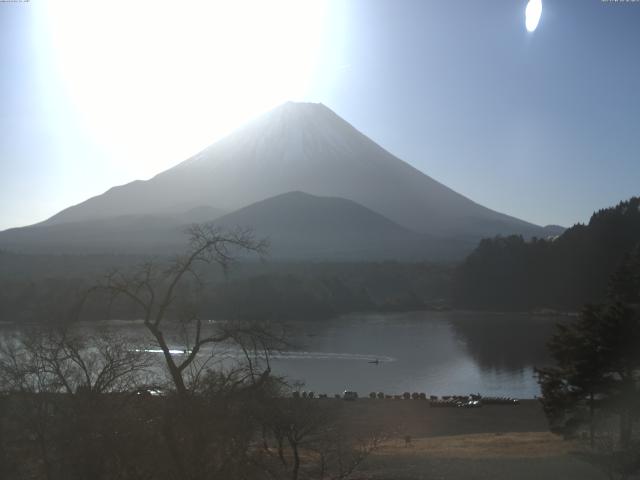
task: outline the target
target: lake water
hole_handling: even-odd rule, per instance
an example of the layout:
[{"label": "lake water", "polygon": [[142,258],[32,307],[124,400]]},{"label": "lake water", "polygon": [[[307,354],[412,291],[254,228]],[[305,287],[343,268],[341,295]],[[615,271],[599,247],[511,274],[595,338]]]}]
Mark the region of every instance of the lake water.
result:
[{"label": "lake water", "polygon": [[[276,357],[273,363],[274,370],[290,378],[305,381],[305,389],[332,394],[345,390],[353,390],[366,395],[373,390],[393,394],[405,392],[424,392],[428,395],[464,394],[479,392],[483,394],[530,398],[540,394],[534,375],[534,367],[549,364],[549,359],[545,345],[560,318],[530,316],[526,315],[446,312],[412,312],[408,313],[351,315],[320,323],[304,323],[295,338],[305,347],[299,351]],[[379,363],[369,363],[377,359]]]},{"label": "lake water", "polygon": [[[372,391],[396,394],[406,392],[424,392],[428,395],[465,394],[479,392],[484,395],[497,395],[531,399],[540,393],[534,375],[534,367],[550,363],[544,344],[553,332],[556,323],[567,318],[539,317],[529,315],[422,311],[406,313],[353,314],[326,321],[298,322],[292,328],[292,340],[296,347],[273,356],[272,363],[273,372],[287,376],[289,380],[305,382],[303,389],[330,395],[352,389],[364,396]],[[122,332],[143,349],[153,349],[153,345],[142,325],[125,322],[110,322],[106,328]],[[179,355],[184,346],[175,340],[171,345]],[[81,327],[89,329],[100,328],[92,325]]]}]

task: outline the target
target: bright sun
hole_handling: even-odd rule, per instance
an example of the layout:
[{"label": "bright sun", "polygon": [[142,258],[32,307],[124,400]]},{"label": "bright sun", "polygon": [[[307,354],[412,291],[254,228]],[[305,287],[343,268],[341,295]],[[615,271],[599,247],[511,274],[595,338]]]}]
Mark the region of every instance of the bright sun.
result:
[{"label": "bright sun", "polygon": [[530,32],[535,31],[539,23],[541,17],[542,11],[542,0],[529,0],[525,10],[525,21],[526,29]]},{"label": "bright sun", "polygon": [[119,155],[139,163],[136,174],[148,176],[204,147],[246,119],[283,101],[302,98],[309,87],[319,54],[327,11],[323,2],[304,2],[297,0],[245,0],[161,2],[155,1],[113,2],[61,1],[47,2],[44,19],[55,65],[74,107],[93,136],[115,156]]}]

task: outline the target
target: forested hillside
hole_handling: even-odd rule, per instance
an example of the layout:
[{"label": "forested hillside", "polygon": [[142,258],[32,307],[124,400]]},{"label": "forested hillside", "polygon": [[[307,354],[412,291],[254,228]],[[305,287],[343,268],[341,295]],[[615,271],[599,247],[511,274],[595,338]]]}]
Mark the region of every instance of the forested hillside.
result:
[{"label": "forested hillside", "polygon": [[453,296],[455,305],[461,308],[502,310],[528,310],[540,308],[551,308],[569,310],[579,309],[584,303],[601,301],[606,292],[607,280],[623,259],[640,241],[640,197],[634,197],[611,208],[603,209],[593,214],[587,225],[577,224],[557,238],[526,241],[520,236],[498,237],[482,240],[476,249],[457,270],[454,279]]},{"label": "forested hillside", "polygon": [[[201,314],[207,318],[237,318],[257,320],[305,320],[323,318],[356,311],[400,311],[439,308],[450,303],[451,266],[425,263],[388,262],[324,262],[320,263],[298,262],[244,262],[234,265],[226,277],[219,268],[208,268],[198,272],[204,284],[200,287],[185,282],[186,296],[193,296]],[[55,323],[67,321],[85,292],[108,272],[115,270],[126,272],[153,258],[140,256],[72,255],[24,255],[0,252],[0,322],[34,322]],[[140,319],[141,312],[126,302],[111,303],[108,298],[97,297],[84,304],[82,320],[125,319]],[[154,258],[161,266],[170,258]]]}]

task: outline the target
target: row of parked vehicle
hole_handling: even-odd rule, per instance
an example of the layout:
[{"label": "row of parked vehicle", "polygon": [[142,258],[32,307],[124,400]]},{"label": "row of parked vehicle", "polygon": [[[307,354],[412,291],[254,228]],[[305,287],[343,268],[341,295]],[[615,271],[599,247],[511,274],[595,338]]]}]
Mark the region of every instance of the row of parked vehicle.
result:
[{"label": "row of parked vehicle", "polygon": [[430,397],[430,407],[458,407],[473,408],[480,407],[483,405],[518,405],[520,400],[509,397],[483,397],[479,395],[471,395],[469,396],[444,396],[440,398],[436,397]]},{"label": "row of parked vehicle", "polygon": [[[307,391],[298,392],[300,391],[295,391],[291,394],[293,398],[314,399],[314,398],[321,399],[327,399],[330,397],[326,394],[317,394],[312,391],[307,392]],[[358,394],[354,391],[349,391],[345,390],[342,394],[335,394],[333,397],[337,399],[341,399],[351,401],[358,399]]]},{"label": "row of parked vehicle", "polygon": [[[432,395],[428,397],[425,393],[407,392],[392,395],[381,392],[370,392],[369,399],[380,400],[429,400],[430,407],[456,407],[475,408],[483,405],[517,405],[520,400],[509,397],[498,397],[494,396],[484,397],[478,393],[463,396],[457,395],[436,396]],[[329,398],[327,394],[320,394],[316,395],[313,391],[308,392],[304,391],[300,392],[296,391],[292,393],[294,398],[315,399],[313,398],[324,399]],[[333,398],[353,401],[358,399],[358,392],[346,390],[341,394],[335,394]]]}]

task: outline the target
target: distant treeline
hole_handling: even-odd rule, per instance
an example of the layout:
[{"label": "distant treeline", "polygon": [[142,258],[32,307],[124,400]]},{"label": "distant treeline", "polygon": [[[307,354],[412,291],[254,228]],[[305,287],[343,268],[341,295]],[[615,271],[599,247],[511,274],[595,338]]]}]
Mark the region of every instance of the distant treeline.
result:
[{"label": "distant treeline", "polygon": [[593,214],[587,225],[577,224],[555,239],[534,239],[526,242],[521,236],[499,237],[482,240],[478,247],[456,270],[453,283],[453,302],[456,307],[472,309],[499,310],[528,310],[544,308],[576,310],[586,303],[600,302],[606,294],[607,280],[624,258],[640,241],[640,198],[634,197],[611,208],[601,210]]},{"label": "distant treeline", "polygon": [[[217,268],[210,267],[200,273],[205,285],[185,284],[184,288],[194,291],[181,293],[191,304],[176,306],[184,311],[196,308],[202,317],[253,320],[278,320],[289,321],[327,318],[340,314],[358,311],[396,311],[438,308],[449,304],[452,266],[421,263],[390,262],[375,263],[295,263],[245,262],[234,265],[227,276]],[[137,256],[88,256],[22,255],[0,252],[0,321],[25,322],[64,322],[74,315],[74,309],[89,287],[98,283],[102,275],[115,268],[125,272],[148,259]],[[141,318],[134,305],[122,301],[110,302],[108,297],[96,293],[84,304],[80,318],[84,320],[127,319]]]}]

